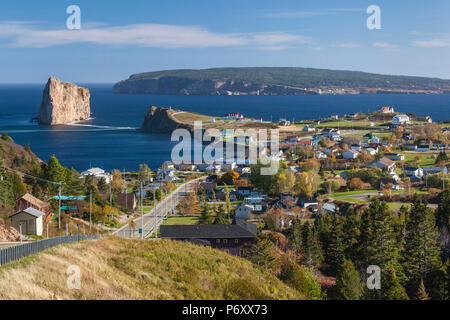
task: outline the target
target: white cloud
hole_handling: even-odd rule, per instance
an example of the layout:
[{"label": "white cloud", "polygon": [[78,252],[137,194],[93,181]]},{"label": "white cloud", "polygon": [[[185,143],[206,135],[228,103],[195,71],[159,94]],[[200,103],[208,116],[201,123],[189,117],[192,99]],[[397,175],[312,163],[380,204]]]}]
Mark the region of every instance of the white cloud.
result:
[{"label": "white cloud", "polygon": [[254,33],[215,33],[199,27],[156,24],[140,24],[111,27],[97,23],[88,25],[82,25],[82,30],[73,30],[61,29],[53,30],[34,27],[28,23],[12,22],[0,22],[0,37],[7,38],[7,44],[11,46],[40,48],[77,43],[88,43],[117,46],[132,45],[144,47],[173,48],[195,48],[241,46],[261,46],[265,47],[276,46],[280,47],[291,46],[308,43],[307,39],[303,36],[282,32]]},{"label": "white cloud", "polygon": [[412,46],[421,47],[445,47],[450,46],[450,39],[433,39],[429,40],[414,41]]},{"label": "white cloud", "polygon": [[374,47],[387,48],[396,48],[397,46],[393,44],[386,42],[376,42],[372,43],[373,48]]},{"label": "white cloud", "polygon": [[357,48],[361,47],[361,45],[357,43],[351,42],[339,42],[335,44],[334,43],[333,47],[342,48],[347,48],[351,49],[353,48]]},{"label": "white cloud", "polygon": [[349,12],[364,12],[366,9],[358,8],[332,8],[318,11],[307,11],[309,10],[301,11],[295,11],[277,12],[273,12],[265,14],[264,16],[270,18],[288,19],[301,18],[306,18],[310,17],[328,15],[333,14],[337,14]]}]

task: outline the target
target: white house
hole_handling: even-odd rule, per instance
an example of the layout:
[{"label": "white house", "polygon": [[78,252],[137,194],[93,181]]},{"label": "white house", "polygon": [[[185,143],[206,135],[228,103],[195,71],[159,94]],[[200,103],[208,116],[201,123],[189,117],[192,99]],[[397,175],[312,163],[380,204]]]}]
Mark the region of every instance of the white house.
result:
[{"label": "white house", "polygon": [[110,175],[100,168],[92,168],[81,172],[82,177],[83,176],[87,176],[91,175],[98,179],[104,178],[107,184],[108,183],[110,182]]},{"label": "white house", "polygon": [[378,148],[374,149],[376,148],[367,148],[366,147],[365,152],[371,155],[376,155],[378,152]]},{"label": "white house", "polygon": [[404,169],[405,173],[409,176],[416,176],[420,178],[421,177],[423,177],[424,173],[423,174],[423,169],[419,167],[405,167]]},{"label": "white house", "polygon": [[158,169],[157,172],[157,180],[161,181],[162,180],[172,181],[177,179],[174,170],[170,169]]},{"label": "white house", "polygon": [[393,117],[392,122],[393,125],[399,125],[410,124],[411,122],[409,116],[408,116],[404,114],[400,114]]},{"label": "white house", "polygon": [[358,151],[351,149],[344,151],[343,154],[343,158],[346,159],[356,159],[358,155]]}]

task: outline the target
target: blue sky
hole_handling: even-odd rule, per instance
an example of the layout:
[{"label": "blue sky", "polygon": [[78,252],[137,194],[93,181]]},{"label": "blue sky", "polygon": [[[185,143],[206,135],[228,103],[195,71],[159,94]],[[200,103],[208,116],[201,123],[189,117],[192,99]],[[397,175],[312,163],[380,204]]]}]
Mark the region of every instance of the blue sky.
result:
[{"label": "blue sky", "polygon": [[[382,1],[350,0],[346,1],[324,0],[309,1],[235,0],[219,1],[215,0],[175,1],[132,0],[124,1],[82,0],[73,1],[57,0],[1,0],[0,5],[0,83],[43,83],[52,75],[66,81],[82,83],[116,82],[134,73],[167,69],[254,66],[289,66],[355,70],[379,73],[430,76],[450,79],[450,0],[419,1],[396,0]],[[366,26],[367,6],[377,4],[381,10],[381,30],[369,30]],[[75,4],[81,8],[81,30],[68,30],[66,7]]]}]

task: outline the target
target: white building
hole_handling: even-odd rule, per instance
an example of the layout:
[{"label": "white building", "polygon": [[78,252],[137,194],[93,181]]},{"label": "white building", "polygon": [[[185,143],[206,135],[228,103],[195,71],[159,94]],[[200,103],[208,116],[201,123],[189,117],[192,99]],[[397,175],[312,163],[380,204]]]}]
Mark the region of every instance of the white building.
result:
[{"label": "white building", "polygon": [[157,172],[157,180],[162,181],[160,180],[172,181],[177,179],[174,170],[170,169],[158,169]]},{"label": "white building", "polygon": [[21,230],[23,235],[35,235],[42,236],[43,232],[43,218],[45,213],[36,209],[30,207],[15,213],[10,217],[13,227],[19,231]]},{"label": "white building", "polygon": [[241,219],[247,219],[249,218],[249,214],[253,211],[253,206],[247,204],[241,203],[240,205],[236,207],[235,212],[235,214],[236,218]]},{"label": "white building", "polygon": [[358,155],[358,151],[351,149],[344,151],[343,154],[343,158],[346,159],[356,159]]},{"label": "white building", "polygon": [[102,178],[104,178],[107,184],[108,183],[109,183],[111,178],[110,175],[111,174],[106,173],[103,169],[99,168],[92,168],[82,172],[81,173],[82,176],[87,176],[91,175],[95,177],[95,178],[99,180]]},{"label": "white building", "polygon": [[404,114],[400,114],[393,117],[392,122],[393,125],[399,125],[410,124],[411,122],[409,116],[408,116]]}]

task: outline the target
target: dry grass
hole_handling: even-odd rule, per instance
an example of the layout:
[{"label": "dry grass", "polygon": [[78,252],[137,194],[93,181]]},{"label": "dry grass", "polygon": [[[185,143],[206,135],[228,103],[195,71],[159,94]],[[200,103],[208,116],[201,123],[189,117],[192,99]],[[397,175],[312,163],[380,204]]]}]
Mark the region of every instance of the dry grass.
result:
[{"label": "dry grass", "polygon": [[[90,241],[60,246],[10,264],[0,267],[0,299],[303,299],[302,295],[284,284],[272,275],[256,268],[247,260],[231,256],[215,249],[201,247],[192,244],[166,240],[147,241],[112,238],[105,238],[100,240]],[[66,270],[71,265],[77,265],[82,272],[80,290],[71,290],[66,287],[67,279]]]}]

